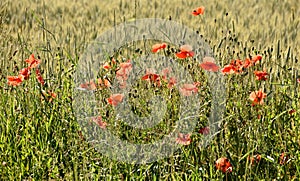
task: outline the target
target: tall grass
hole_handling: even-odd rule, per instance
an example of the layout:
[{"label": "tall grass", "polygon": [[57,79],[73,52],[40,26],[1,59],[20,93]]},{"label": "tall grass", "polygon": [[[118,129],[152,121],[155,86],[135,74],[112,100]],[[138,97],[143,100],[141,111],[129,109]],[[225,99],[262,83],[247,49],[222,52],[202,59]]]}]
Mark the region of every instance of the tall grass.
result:
[{"label": "tall grass", "polygon": [[[156,1],[87,1],[83,0],[75,1],[45,1],[24,0],[20,1],[1,1],[0,8],[1,22],[0,95],[0,174],[1,180],[124,180],[220,180],[296,180],[300,177],[299,84],[296,80],[299,75],[299,17],[300,11],[297,7],[298,1],[253,1],[249,0],[237,1],[230,0],[220,1]],[[73,76],[79,59],[88,44],[104,31],[115,25],[125,21],[148,17],[154,17],[178,21],[190,27],[208,42],[212,48],[216,59],[222,67],[234,59],[244,59],[252,55],[260,54],[264,57],[261,62],[241,75],[226,75],[226,109],[219,134],[211,142],[207,147],[197,147],[202,136],[196,129],[192,136],[192,143],[176,151],[173,156],[144,165],[121,163],[103,155],[87,142],[75,117],[72,105]],[[40,68],[46,83],[42,87],[33,76],[19,87],[7,86],[7,75],[18,75],[19,70],[26,66],[25,60],[33,53],[42,60]],[[161,136],[156,132],[137,132],[120,123],[112,129],[124,139],[139,142],[145,141],[148,136],[154,140]],[[268,94],[264,105],[252,107],[249,98],[250,93],[261,88]],[[228,157],[233,167],[233,172],[225,174],[215,169],[215,161],[221,157]],[[138,112],[146,113],[144,98],[147,99],[147,86],[136,90],[136,94],[141,97],[136,104]],[[253,71],[264,69],[270,74],[267,81],[263,82],[256,81]],[[202,5],[206,8],[205,15],[196,17],[191,15],[192,9]],[[257,165],[251,165],[246,157],[261,153],[262,159]],[[279,164],[279,158],[282,151],[289,155],[288,162],[284,164]],[[43,93],[52,90],[57,96],[51,103]],[[198,128],[202,127],[200,123],[205,122],[209,110],[205,110],[200,116]],[[198,69],[194,79],[206,83]],[[162,124],[160,129],[167,132],[168,126]],[[203,86],[201,91],[208,95],[209,91]],[[108,93],[104,92],[100,95],[107,99]],[[112,125],[114,118],[106,121]],[[292,114],[288,114],[291,109],[297,110]],[[131,56],[139,56],[133,52]],[[112,109],[108,108],[103,114]],[[151,49],[151,43],[147,46]],[[164,96],[168,92],[162,92]]]}]

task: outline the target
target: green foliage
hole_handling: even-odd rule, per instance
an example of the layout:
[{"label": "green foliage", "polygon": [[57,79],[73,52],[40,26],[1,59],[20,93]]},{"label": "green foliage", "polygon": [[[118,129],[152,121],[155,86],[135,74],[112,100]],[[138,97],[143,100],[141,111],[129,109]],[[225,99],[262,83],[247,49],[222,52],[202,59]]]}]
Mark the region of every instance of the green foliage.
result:
[{"label": "green foliage", "polygon": [[[183,1],[179,0],[155,1],[87,1],[83,0],[49,1],[23,0],[21,1],[0,1],[0,8],[0,128],[0,176],[1,180],[118,180],[284,180],[295,180],[300,177],[300,139],[299,84],[296,80],[299,75],[299,15],[298,0],[286,1],[249,0],[237,1],[230,0],[218,1]],[[215,58],[222,67],[230,63],[232,59],[245,59],[253,55],[260,54],[264,57],[259,64],[238,75],[226,75],[226,110],[220,131],[207,147],[201,147],[197,145],[203,136],[196,129],[192,136],[192,143],[176,151],[172,157],[143,165],[127,164],[112,160],[99,153],[92,145],[87,143],[81,133],[80,127],[74,115],[72,104],[73,77],[79,58],[89,43],[108,28],[125,21],[148,17],[154,17],[178,21],[190,27],[208,42],[214,51]],[[134,142],[150,142],[158,139],[171,130],[173,121],[177,119],[176,114],[169,114],[165,121],[152,130],[135,130],[121,123],[107,128],[114,130],[119,137]],[[23,61],[33,53],[42,60],[40,69],[46,83],[42,87],[33,76],[18,87],[7,86],[7,76],[16,75],[27,64]],[[146,115],[151,111],[147,109],[149,93],[156,94],[155,87],[140,83],[140,87],[132,91],[132,96],[139,95],[137,99],[130,99],[135,106],[137,114]],[[191,66],[190,71],[194,71],[194,79],[201,82],[200,92],[206,99],[200,100],[204,103],[209,101],[209,90],[206,89],[207,81],[198,68],[183,62],[186,67]],[[264,105],[251,106],[250,93],[261,88],[268,94]],[[233,172],[225,174],[215,169],[215,161],[221,157],[228,157],[233,167]],[[103,117],[111,126],[115,121],[113,114],[112,106],[107,106],[107,110],[102,110]],[[264,69],[270,74],[265,82],[255,80],[254,71]],[[207,105],[201,113],[197,127],[198,130],[205,124],[209,109]],[[190,14],[197,6],[205,6],[205,15],[195,17]],[[261,154],[262,158],[258,164],[251,165],[247,157],[255,154]],[[173,96],[174,100],[178,99],[178,92],[161,91],[161,95],[167,97]],[[287,164],[280,164],[279,160],[282,151],[289,155]],[[101,89],[98,100],[104,100],[109,97],[109,91]],[[58,96],[51,101],[42,92],[54,91]],[[168,101],[167,106],[175,113],[180,107],[176,104]],[[294,114],[289,114],[289,110],[296,110]],[[136,52],[129,56],[138,56]],[[151,49],[151,43],[147,48]]]}]

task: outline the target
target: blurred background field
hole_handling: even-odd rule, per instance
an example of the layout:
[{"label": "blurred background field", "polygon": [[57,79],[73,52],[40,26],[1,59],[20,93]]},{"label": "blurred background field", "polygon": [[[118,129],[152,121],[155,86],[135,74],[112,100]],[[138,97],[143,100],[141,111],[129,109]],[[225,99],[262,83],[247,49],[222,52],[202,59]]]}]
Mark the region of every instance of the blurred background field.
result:
[{"label": "blurred background field", "polygon": [[[138,0],[134,1],[114,0],[89,1],[85,0],[46,1],[34,0],[0,1],[1,22],[0,27],[0,174],[1,180],[105,180],[220,180],[295,180],[300,177],[299,88],[299,71],[300,41],[299,32],[300,12],[298,0],[286,1],[248,0],[236,1],[232,0],[214,1],[175,0],[157,1]],[[144,165],[129,164],[112,161],[98,152],[82,138],[79,126],[73,114],[72,103],[73,76],[78,60],[90,42],[106,30],[120,23],[141,18],[158,18],[174,20],[188,26],[205,39],[213,49],[216,59],[221,67],[230,63],[232,59],[244,59],[252,55],[261,54],[263,58],[261,63],[245,75],[226,76],[227,88],[227,104],[221,131],[207,147],[199,148],[196,143],[200,137],[196,129],[192,144],[177,151],[173,157]],[[40,68],[46,83],[42,88],[33,78],[17,87],[7,86],[7,75],[16,75],[25,65],[24,61],[33,53],[42,60]],[[268,95],[264,105],[257,111],[249,101],[250,92],[258,90],[262,86]],[[234,172],[225,174],[215,169],[215,160],[224,156],[230,159]],[[265,69],[270,74],[266,82],[255,81],[252,71],[257,69]],[[263,159],[256,165],[251,165],[246,157],[261,153]],[[205,6],[205,15],[195,17],[190,13],[199,6]],[[54,91],[57,96],[51,103],[42,95],[43,91]],[[288,155],[286,163],[280,164],[280,153]],[[296,110],[292,115],[288,112],[292,110]]]}]

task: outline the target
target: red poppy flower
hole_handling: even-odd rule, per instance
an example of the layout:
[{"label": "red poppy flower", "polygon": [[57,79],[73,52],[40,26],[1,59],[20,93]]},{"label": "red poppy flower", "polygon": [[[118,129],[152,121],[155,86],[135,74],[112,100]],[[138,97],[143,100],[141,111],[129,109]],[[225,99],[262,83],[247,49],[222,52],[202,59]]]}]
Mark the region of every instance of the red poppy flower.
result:
[{"label": "red poppy flower", "polygon": [[159,79],[159,74],[153,74],[149,73],[151,74],[147,74],[142,77],[142,80],[148,80],[154,82],[156,82],[157,79]]},{"label": "red poppy flower", "polygon": [[106,128],[107,124],[106,122],[102,121],[102,117],[100,116],[96,117],[93,117],[92,120],[94,122],[101,128],[104,129]]},{"label": "red poppy flower", "polygon": [[237,59],[238,60],[232,60],[229,65],[223,66],[225,67],[221,70],[223,74],[231,74],[235,73],[238,74],[242,72],[243,68],[243,64],[244,64],[241,60]]},{"label": "red poppy flower", "polygon": [[245,60],[243,66],[243,68],[248,68],[254,65],[263,58],[262,57],[261,55],[255,55],[257,56],[253,56],[251,59],[247,58]]},{"label": "red poppy flower", "polygon": [[176,139],[176,143],[184,145],[189,145],[191,143],[191,139],[190,136],[192,135],[188,134],[178,133],[178,137]]},{"label": "red poppy flower", "polygon": [[230,64],[234,66],[235,66],[236,70],[236,73],[239,73],[243,71],[241,70],[245,67],[243,67],[244,63],[242,60],[238,59],[236,60],[232,60]]},{"label": "red poppy flower", "polygon": [[179,89],[180,93],[185,96],[190,96],[194,93],[197,93],[198,92],[198,88],[196,84],[182,84],[184,85],[180,88]]},{"label": "red poppy flower", "polygon": [[200,67],[203,69],[208,71],[217,72],[219,68],[220,67],[216,65],[215,62],[214,58],[210,57],[205,57],[204,56],[203,61],[204,62],[200,63]]},{"label": "red poppy flower", "polygon": [[126,72],[126,69],[123,69],[121,68],[117,70],[116,73],[116,78],[119,80],[127,80],[128,78],[128,76]]},{"label": "red poppy flower", "polygon": [[257,56],[253,56],[251,60],[252,61],[254,65],[263,58],[262,57],[261,55],[255,55]]},{"label": "red poppy flower", "polygon": [[164,49],[168,46],[167,45],[166,43],[162,43],[160,44],[156,44],[152,46],[152,52],[155,53],[162,49]]},{"label": "red poppy flower", "polygon": [[28,63],[30,68],[36,68],[41,62],[41,60],[35,59],[34,54],[31,54],[29,58],[30,59],[26,59],[25,62]]},{"label": "red poppy flower", "polygon": [[123,80],[123,81],[128,79],[129,74],[132,69],[132,63],[131,65],[130,60],[129,60],[126,62],[120,63],[120,67],[118,71],[117,69],[116,76],[116,78],[119,80]]},{"label": "red poppy flower", "polygon": [[261,155],[260,154],[255,154],[257,155],[253,155],[251,158],[250,155],[249,155],[247,159],[249,160],[251,165],[254,165],[255,163],[259,163],[261,159]]},{"label": "red poppy flower", "polygon": [[264,71],[254,71],[255,76],[256,74],[256,79],[259,80],[267,80],[267,77],[265,77],[269,74]]},{"label": "red poppy flower", "polygon": [[248,58],[246,58],[243,65],[244,68],[248,68],[252,66],[253,65],[252,61]]},{"label": "red poppy flower", "polygon": [[159,79],[159,74],[152,73],[149,73],[145,74],[142,78],[142,80],[147,80],[152,82],[156,82],[157,79]]},{"label": "red poppy flower", "polygon": [[108,103],[114,106],[116,106],[120,103],[122,102],[124,95],[122,94],[112,94],[107,100]]},{"label": "red poppy flower", "polygon": [[24,76],[20,75],[16,76],[7,76],[8,84],[8,85],[15,86],[19,86],[22,82],[24,80]]},{"label": "red poppy flower", "polygon": [[176,86],[174,85],[178,82],[177,81],[175,77],[170,77],[168,84],[168,87],[169,89],[173,87],[174,86]]},{"label": "red poppy flower", "polygon": [[132,63],[131,65],[130,60],[129,60],[126,62],[120,63],[120,67],[118,71],[117,69],[116,75],[116,79],[117,79],[119,83],[119,87],[121,88],[125,88],[127,83],[126,84],[126,80],[127,80],[131,70],[132,70]]},{"label": "red poppy flower", "polygon": [[300,83],[300,78],[297,78],[297,82]]},{"label": "red poppy flower", "polygon": [[146,73],[142,78],[142,80],[145,80],[150,82],[154,84],[159,87],[160,85],[161,87],[160,75],[155,73],[154,74],[155,70],[151,69],[147,69],[146,72]]},{"label": "red poppy flower", "polygon": [[209,127],[203,127],[205,128],[201,128],[199,131],[199,133],[204,135],[208,135],[210,131]]},{"label": "red poppy flower", "polygon": [[120,63],[120,67],[126,69],[130,71],[132,69],[132,65],[130,60],[128,60],[125,62]]},{"label": "red poppy flower", "polygon": [[236,68],[232,65],[225,65],[227,66],[223,66],[225,67],[221,70],[224,75],[227,74],[232,74],[236,72]]},{"label": "red poppy flower", "polygon": [[102,80],[100,77],[98,80],[98,86],[101,88],[99,89],[103,88],[107,88],[111,87],[111,84],[109,80],[105,79]]},{"label": "red poppy flower", "polygon": [[232,60],[229,65],[227,65],[222,69],[222,73],[225,74],[230,74],[234,73],[238,74],[244,71],[243,70],[243,69],[248,68],[254,65],[263,58],[262,57],[261,55],[257,55],[253,57],[251,58],[253,59],[246,58],[244,62],[238,59],[236,60]]},{"label": "red poppy flower", "polygon": [[194,56],[194,52],[192,51],[192,47],[189,45],[182,45],[180,48],[180,52],[176,53],[176,56],[181,59],[184,59],[188,57],[192,57]]},{"label": "red poppy flower", "polygon": [[111,67],[107,61],[103,66],[103,67],[105,70],[109,70]]},{"label": "red poppy flower", "polygon": [[45,82],[44,81],[43,77],[42,77],[40,72],[39,69],[36,69],[36,77],[38,81],[41,85],[44,85]]},{"label": "red poppy flower", "polygon": [[201,15],[205,14],[204,13],[205,8],[202,6],[200,7],[196,8],[198,9],[193,10],[192,14],[195,16]]},{"label": "red poppy flower", "polygon": [[88,90],[95,90],[97,87],[94,81],[92,80],[88,81],[86,83],[80,84],[80,88],[82,88]]},{"label": "red poppy flower", "polygon": [[216,162],[216,166],[217,170],[219,170],[223,172],[224,173],[228,172],[232,172],[232,166],[228,159],[225,157],[221,157],[223,158],[219,158]]},{"label": "red poppy flower", "polygon": [[255,91],[251,93],[249,98],[252,102],[252,106],[256,105],[257,104],[262,105],[264,102],[264,100],[262,99],[266,98],[267,94],[266,94],[261,90],[257,91]]},{"label": "red poppy flower", "polygon": [[243,63],[244,65],[243,61],[242,61],[238,59],[234,60],[233,59],[230,63],[230,65],[234,65],[233,66],[237,68],[235,69],[239,69],[243,68]]},{"label": "red poppy flower", "polygon": [[155,84],[156,86],[160,87],[161,85],[160,77],[159,74],[147,74],[143,76],[142,79],[142,80],[146,80],[151,82]]},{"label": "red poppy flower", "polygon": [[19,71],[19,74],[23,76],[24,78],[24,80],[28,80],[30,75],[30,68],[28,67],[29,68],[24,68]]}]

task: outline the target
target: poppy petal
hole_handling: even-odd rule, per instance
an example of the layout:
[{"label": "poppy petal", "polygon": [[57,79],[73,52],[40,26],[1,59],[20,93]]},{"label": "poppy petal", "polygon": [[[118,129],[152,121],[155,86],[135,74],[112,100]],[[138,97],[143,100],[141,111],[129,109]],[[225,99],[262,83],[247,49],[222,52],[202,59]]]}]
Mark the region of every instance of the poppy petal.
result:
[{"label": "poppy petal", "polygon": [[201,68],[208,71],[217,72],[219,70],[219,66],[218,66],[214,63],[214,59],[211,57],[206,57],[202,59],[204,60],[203,61],[200,65]]},{"label": "poppy petal", "polygon": [[187,53],[185,52],[178,52],[177,54],[176,52],[176,57],[182,59],[184,59],[188,57]]}]

